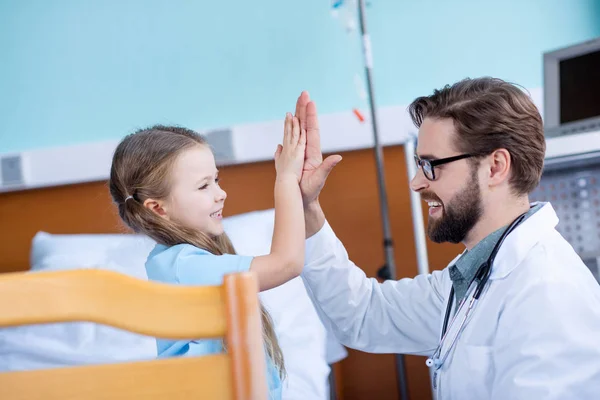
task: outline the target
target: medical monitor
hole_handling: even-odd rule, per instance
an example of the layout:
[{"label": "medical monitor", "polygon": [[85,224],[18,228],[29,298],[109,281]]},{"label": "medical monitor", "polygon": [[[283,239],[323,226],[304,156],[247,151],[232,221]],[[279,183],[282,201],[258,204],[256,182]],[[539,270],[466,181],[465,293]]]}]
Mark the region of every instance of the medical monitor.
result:
[{"label": "medical monitor", "polygon": [[600,131],[600,38],[543,54],[544,88],[544,121],[546,137],[554,137],[593,131]]}]

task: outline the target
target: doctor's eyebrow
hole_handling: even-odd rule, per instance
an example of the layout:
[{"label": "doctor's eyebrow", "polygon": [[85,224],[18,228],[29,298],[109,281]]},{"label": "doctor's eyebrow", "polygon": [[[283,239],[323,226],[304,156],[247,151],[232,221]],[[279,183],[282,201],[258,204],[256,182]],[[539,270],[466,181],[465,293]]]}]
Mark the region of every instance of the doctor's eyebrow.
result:
[{"label": "doctor's eyebrow", "polygon": [[431,160],[435,160],[439,158],[435,156],[430,154],[424,154],[420,155],[417,153],[416,153],[419,158],[424,159]]}]

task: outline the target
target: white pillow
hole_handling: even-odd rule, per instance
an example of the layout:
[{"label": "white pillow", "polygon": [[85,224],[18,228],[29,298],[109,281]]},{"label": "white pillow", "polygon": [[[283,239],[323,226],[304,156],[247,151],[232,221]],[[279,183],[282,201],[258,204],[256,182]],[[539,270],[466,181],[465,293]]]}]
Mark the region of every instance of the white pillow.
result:
[{"label": "white pillow", "polygon": [[[263,210],[251,212],[230,217],[224,219],[224,227],[238,254],[256,256],[270,253],[270,249],[274,224],[274,209]],[[317,330],[321,324],[316,322],[318,316],[309,298],[301,278],[299,277],[279,287],[260,294],[264,303],[272,304],[272,308],[281,308],[278,302],[284,299],[296,300],[294,307],[302,307],[310,317]],[[329,364],[335,363],[347,357],[347,352],[331,332],[326,332],[326,359]]]},{"label": "white pillow", "polygon": [[[272,316],[276,333],[284,356],[288,377],[283,387],[282,399],[329,399],[329,365],[347,357],[347,352],[332,334],[327,332],[318,315],[306,291],[303,281],[298,277],[276,288],[259,293],[261,300]],[[274,210],[270,209],[242,214],[224,219],[224,227],[238,254],[256,256],[270,253],[274,222]]]},{"label": "white pillow", "polygon": [[33,237],[30,258],[31,271],[44,271],[61,269],[98,268],[116,271],[134,277],[146,280],[147,276],[145,268],[145,263],[148,255],[156,243],[151,239],[141,235],[117,234],[51,234],[44,232],[39,232]]}]

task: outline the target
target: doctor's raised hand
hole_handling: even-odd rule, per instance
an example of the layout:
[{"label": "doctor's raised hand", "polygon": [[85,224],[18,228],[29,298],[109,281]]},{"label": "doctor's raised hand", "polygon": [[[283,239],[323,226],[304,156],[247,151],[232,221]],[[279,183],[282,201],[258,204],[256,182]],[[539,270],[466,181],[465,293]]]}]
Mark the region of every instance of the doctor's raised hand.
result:
[{"label": "doctor's raised hand", "polygon": [[306,130],[306,150],[302,176],[300,183],[300,187],[305,211],[306,229],[306,236],[309,237],[315,233],[323,226],[325,219],[319,204],[319,195],[331,170],[343,159],[340,155],[330,155],[324,161],[321,150],[320,139],[320,133],[317,112],[315,103],[311,101],[308,93],[304,90],[297,100],[295,115],[300,121],[301,129]]}]

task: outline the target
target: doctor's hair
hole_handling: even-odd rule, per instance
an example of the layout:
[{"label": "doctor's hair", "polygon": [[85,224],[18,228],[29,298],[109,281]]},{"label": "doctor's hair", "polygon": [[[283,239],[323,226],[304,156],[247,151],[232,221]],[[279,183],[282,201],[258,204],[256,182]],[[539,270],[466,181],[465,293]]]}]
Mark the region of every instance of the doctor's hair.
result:
[{"label": "doctor's hair", "polygon": [[[484,77],[473,79],[468,78],[434,91],[432,95],[417,98],[410,105],[408,110],[415,125],[419,128],[426,117],[438,119],[452,118],[457,135],[455,146],[457,151],[482,157],[500,149],[507,149],[511,158],[511,172],[509,183],[515,195],[526,195],[533,191],[539,183],[543,169],[546,146],[541,115],[530,97],[516,85],[496,78]],[[476,156],[471,163],[476,166],[479,160]]]},{"label": "doctor's hair", "polygon": [[[209,146],[204,137],[194,131],[181,127],[157,125],[146,129],[142,129],[125,137],[116,148],[111,165],[109,188],[111,196],[118,209],[119,216],[124,223],[135,232],[147,235],[158,243],[168,246],[183,244],[189,244],[216,255],[229,254],[236,254],[233,245],[225,233],[214,237],[166,219],[144,206],[144,201],[148,199],[160,200],[168,197],[171,190],[171,174],[174,163],[183,152],[196,146]],[[268,312],[261,304],[261,316],[263,331],[263,337],[267,353],[279,370],[281,377],[285,375],[283,355],[274,330],[272,320]]]}]

